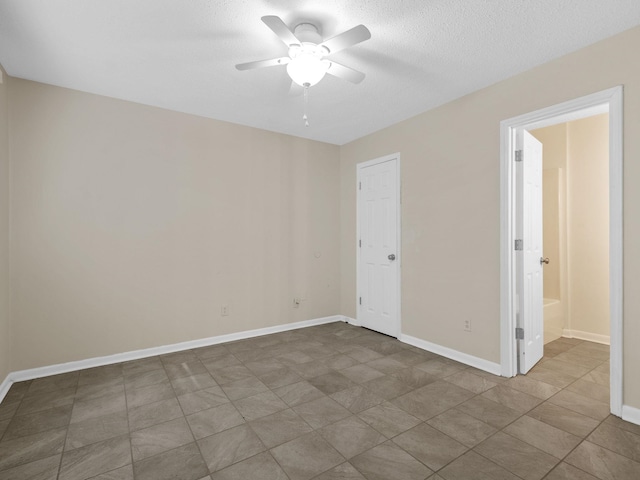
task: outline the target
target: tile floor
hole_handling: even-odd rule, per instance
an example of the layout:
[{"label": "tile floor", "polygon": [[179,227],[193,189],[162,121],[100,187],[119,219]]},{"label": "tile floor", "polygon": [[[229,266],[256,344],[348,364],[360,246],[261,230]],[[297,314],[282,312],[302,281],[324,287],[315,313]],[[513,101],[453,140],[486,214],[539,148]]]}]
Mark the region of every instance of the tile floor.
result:
[{"label": "tile floor", "polygon": [[546,345],[544,359],[526,376],[504,379],[415,348],[379,334],[340,322],[321,326],[14,384],[0,407],[0,480],[81,480],[241,480],[349,480],[588,479],[640,479],[640,427],[608,415],[608,346],[564,338]]}]

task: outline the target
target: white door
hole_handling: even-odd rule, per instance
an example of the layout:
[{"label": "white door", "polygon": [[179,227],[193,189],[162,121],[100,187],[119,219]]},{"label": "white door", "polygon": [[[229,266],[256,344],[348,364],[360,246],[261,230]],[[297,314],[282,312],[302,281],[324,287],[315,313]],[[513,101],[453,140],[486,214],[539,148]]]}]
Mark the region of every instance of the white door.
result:
[{"label": "white door", "polygon": [[387,157],[358,165],[358,198],[357,203],[358,235],[358,322],[363,326],[382,333],[396,337],[400,334],[399,295],[399,268],[400,262],[398,221],[399,217],[399,161],[397,156]]},{"label": "white door", "polygon": [[542,227],[542,144],[526,130],[518,130],[517,146],[522,152],[522,157],[517,166],[518,182],[518,207],[517,238],[522,240],[522,251],[516,251],[519,283],[518,327],[524,328],[524,337],[519,344],[519,369],[522,374],[527,373],[543,356],[544,343],[543,312]]}]

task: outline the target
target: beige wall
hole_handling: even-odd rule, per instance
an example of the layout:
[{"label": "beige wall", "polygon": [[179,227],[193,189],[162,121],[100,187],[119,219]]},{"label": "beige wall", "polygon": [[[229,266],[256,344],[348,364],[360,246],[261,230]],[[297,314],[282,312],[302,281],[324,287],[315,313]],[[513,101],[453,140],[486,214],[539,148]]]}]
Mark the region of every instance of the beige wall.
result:
[{"label": "beige wall", "polygon": [[[544,339],[545,343],[558,339],[563,335],[568,314],[567,264],[566,205],[566,188],[567,124],[563,123],[529,132],[543,143],[543,241],[544,255],[550,259],[550,263],[544,266],[543,273],[543,282],[545,305],[543,309],[544,319]],[[556,299],[557,303],[547,300]]]},{"label": "beige wall", "polygon": [[10,313],[9,254],[9,194],[10,196],[8,121],[8,97],[6,75],[0,65],[0,75],[4,80],[0,85],[0,384],[12,369],[11,353],[11,331]]},{"label": "beige wall", "polygon": [[[608,113],[540,129],[531,132],[543,143],[544,159],[544,253],[552,261],[544,268],[544,285],[545,297],[560,299],[564,315],[554,319],[564,321],[560,328],[569,330],[572,335],[594,334],[608,337],[610,332],[609,311],[609,243]],[[548,328],[547,319],[545,315],[545,332],[556,328]]]},{"label": "beige wall", "polygon": [[[564,214],[566,203],[566,188],[567,124],[563,123],[529,132],[543,144],[543,241],[544,255],[550,259],[550,263],[544,266],[544,281],[543,285],[545,298],[561,299],[563,290],[561,282],[561,262],[565,264],[566,258],[561,257],[561,241],[566,242],[566,219]],[[561,220],[561,206],[563,210]],[[563,273],[566,273],[566,265]]]},{"label": "beige wall", "polygon": [[[499,124],[502,120],[615,86],[624,84],[624,203],[624,330],[624,403],[640,409],[640,350],[634,347],[634,339],[640,338],[640,296],[635,294],[640,288],[640,242],[634,241],[640,234],[640,162],[632,161],[640,156],[640,67],[635,48],[640,42],[640,31],[638,27],[346,145],[341,150],[342,221],[341,226],[342,313],[355,317],[355,164],[394,152],[401,152],[402,186],[402,313],[402,329],[405,333],[494,362],[500,362],[499,265],[500,228],[499,189],[500,157]],[[464,319],[472,319],[472,332],[464,333],[462,329]]]},{"label": "beige wall", "polygon": [[[568,237],[568,265],[569,311],[567,328],[574,331],[609,336],[609,227],[608,122],[608,115],[605,114],[567,123],[567,173],[568,211],[567,217]],[[626,203],[625,210],[634,208]],[[624,246],[629,249],[629,242]]]},{"label": "beige wall", "polygon": [[[14,326],[14,370],[30,368],[339,314],[339,150],[335,146],[16,79],[10,79],[13,182],[13,261],[15,265],[13,315]],[[231,315],[220,316],[221,304],[229,304]],[[305,298],[298,310],[293,308],[293,296]]]}]

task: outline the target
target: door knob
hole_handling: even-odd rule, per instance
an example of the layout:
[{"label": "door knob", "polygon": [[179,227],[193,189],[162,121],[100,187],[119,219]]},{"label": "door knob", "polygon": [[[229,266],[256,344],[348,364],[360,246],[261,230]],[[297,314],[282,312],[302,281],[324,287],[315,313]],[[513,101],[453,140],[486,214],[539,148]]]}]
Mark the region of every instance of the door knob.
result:
[{"label": "door knob", "polygon": [[396,258],[395,254],[390,254],[389,256],[388,254],[388,258],[390,261],[394,261]]},{"label": "door knob", "polygon": [[542,257],[540,258],[540,262],[541,266],[543,264],[549,264],[549,259],[547,256],[546,258]]}]

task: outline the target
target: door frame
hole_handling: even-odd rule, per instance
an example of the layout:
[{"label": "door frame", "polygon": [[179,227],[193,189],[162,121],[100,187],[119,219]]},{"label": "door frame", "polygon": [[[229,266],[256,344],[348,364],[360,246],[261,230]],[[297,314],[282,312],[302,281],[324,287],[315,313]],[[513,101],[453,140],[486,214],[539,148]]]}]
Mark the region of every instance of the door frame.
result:
[{"label": "door frame", "polygon": [[362,326],[360,311],[361,307],[359,300],[362,281],[360,277],[361,249],[359,248],[360,232],[360,215],[361,199],[359,187],[363,170],[365,168],[392,160],[396,160],[396,241],[397,249],[395,262],[397,266],[396,311],[396,324],[393,329],[395,338],[398,338],[401,333],[401,305],[402,301],[401,292],[401,272],[402,268],[401,235],[401,175],[400,152],[356,164],[356,239],[355,243],[356,253],[356,319],[357,325]]},{"label": "door frame", "polygon": [[612,88],[505,120],[500,123],[500,291],[501,370],[503,376],[510,377],[517,375],[517,342],[515,338],[516,318],[516,266],[514,246],[515,238],[516,212],[515,203],[516,199],[515,132],[519,129],[531,130],[609,112],[609,209],[610,215],[609,230],[610,350],[610,408],[613,415],[621,416],[623,403],[623,86],[617,86]]}]

